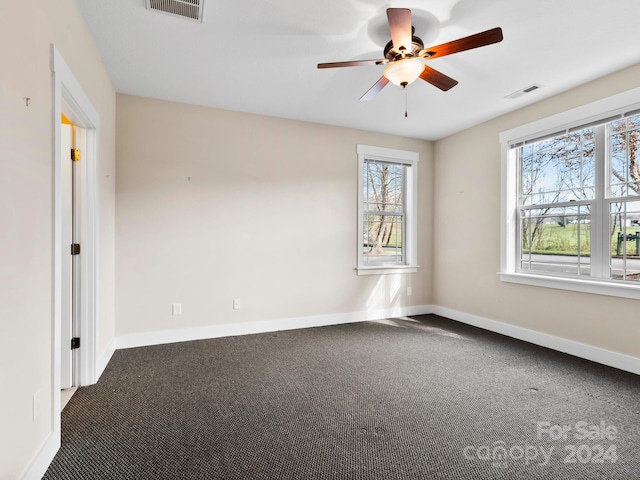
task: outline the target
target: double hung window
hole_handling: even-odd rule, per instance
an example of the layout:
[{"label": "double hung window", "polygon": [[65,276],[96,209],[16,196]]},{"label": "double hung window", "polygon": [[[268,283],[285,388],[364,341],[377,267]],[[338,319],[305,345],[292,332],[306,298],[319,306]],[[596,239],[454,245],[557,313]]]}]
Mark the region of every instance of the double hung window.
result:
[{"label": "double hung window", "polygon": [[362,145],[358,145],[359,171],[359,214],[358,237],[358,274],[386,273],[416,269],[416,250],[417,236],[416,231],[417,167],[418,153]]},{"label": "double hung window", "polygon": [[[640,127],[640,91],[635,90],[560,115],[503,133],[501,139],[503,146],[503,249],[502,270],[503,280],[634,297],[640,295]],[[563,124],[554,123],[560,119],[571,119]],[[551,279],[546,285],[540,278]],[[546,131],[535,131],[544,126]],[[524,133],[520,138],[512,138]]]}]

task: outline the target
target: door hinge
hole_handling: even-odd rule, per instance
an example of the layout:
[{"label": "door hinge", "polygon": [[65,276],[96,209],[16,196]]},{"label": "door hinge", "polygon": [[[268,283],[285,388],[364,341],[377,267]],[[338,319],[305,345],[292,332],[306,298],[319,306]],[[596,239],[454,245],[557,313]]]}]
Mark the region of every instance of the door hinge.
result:
[{"label": "door hinge", "polygon": [[79,255],[80,253],[80,244],[74,243],[75,244],[71,244],[71,255]]},{"label": "door hinge", "polygon": [[81,159],[81,151],[78,149],[71,149],[71,160],[74,161],[80,161]]},{"label": "door hinge", "polygon": [[80,338],[78,337],[73,337],[71,340],[71,350],[80,348]]}]

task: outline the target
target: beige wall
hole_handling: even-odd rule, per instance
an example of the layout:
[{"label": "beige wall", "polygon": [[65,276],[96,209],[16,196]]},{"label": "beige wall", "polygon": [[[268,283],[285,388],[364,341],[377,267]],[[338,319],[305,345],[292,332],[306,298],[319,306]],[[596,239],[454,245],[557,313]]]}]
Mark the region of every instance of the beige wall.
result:
[{"label": "beige wall", "polygon": [[[170,329],[354,312],[404,305],[430,304],[431,276],[432,143],[328,126],[147,99],[119,94],[117,98],[117,177],[116,260],[117,335]],[[356,147],[358,143],[419,152],[420,271],[416,275],[356,276],[357,166]],[[182,303],[183,315],[171,316],[171,303]],[[232,310],[232,299],[241,299],[241,310]],[[405,297],[406,286],[412,286],[413,296]]]},{"label": "beige wall", "polygon": [[[114,295],[113,291],[115,134],[115,92],[73,0],[24,0],[16,1],[0,0],[0,130],[0,222],[2,230],[0,237],[0,386],[0,478],[15,479],[23,473],[52,431],[52,367],[51,360],[52,338],[52,211],[53,180],[52,149],[52,84],[50,44],[54,43],[82,85],[101,118],[100,155],[101,171],[100,240],[103,251],[100,261],[99,346],[101,352],[114,337]],[[41,393],[40,416],[32,422],[32,396],[38,389]],[[31,105],[26,108],[24,97],[31,97]]]},{"label": "beige wall", "polygon": [[640,324],[638,320],[639,301],[634,300],[505,283],[501,283],[497,274],[500,268],[500,155],[499,132],[575,107],[640,86],[640,64],[580,87],[436,142],[434,151],[435,159],[434,275],[433,302],[437,305],[630,355],[640,357]]}]

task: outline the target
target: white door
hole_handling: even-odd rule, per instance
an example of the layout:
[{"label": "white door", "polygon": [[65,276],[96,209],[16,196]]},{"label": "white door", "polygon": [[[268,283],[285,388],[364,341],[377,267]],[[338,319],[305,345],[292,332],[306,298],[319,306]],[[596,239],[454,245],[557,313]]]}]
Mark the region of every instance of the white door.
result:
[{"label": "white door", "polygon": [[73,366],[71,344],[73,325],[73,301],[72,286],[73,282],[71,249],[73,224],[73,178],[72,171],[73,167],[70,155],[72,144],[72,128],[70,124],[62,123],[61,128],[61,178],[62,210],[61,272],[62,280],[61,291],[62,295],[61,304],[61,389],[73,387]]},{"label": "white door", "polygon": [[61,267],[62,281],[61,324],[61,389],[79,385],[79,345],[73,345],[72,340],[80,338],[80,320],[81,304],[80,300],[81,262],[80,252],[73,246],[80,246],[80,219],[81,182],[80,161],[73,161],[71,153],[73,149],[78,149],[84,131],[63,118],[61,129],[61,148],[62,232],[61,253],[62,263]]},{"label": "white door", "polygon": [[[72,235],[69,253],[71,257],[72,267],[71,296],[72,305],[71,328],[72,339],[77,340],[77,344],[71,348],[72,362],[72,386],[80,386],[80,377],[81,357],[80,353],[81,321],[82,303],[81,299],[82,277],[82,270],[81,231],[82,194],[82,165],[81,158],[77,157],[74,161],[70,159],[72,184],[72,222],[71,229]],[[72,129],[72,147],[79,156],[84,149],[84,130],[74,125]]]}]

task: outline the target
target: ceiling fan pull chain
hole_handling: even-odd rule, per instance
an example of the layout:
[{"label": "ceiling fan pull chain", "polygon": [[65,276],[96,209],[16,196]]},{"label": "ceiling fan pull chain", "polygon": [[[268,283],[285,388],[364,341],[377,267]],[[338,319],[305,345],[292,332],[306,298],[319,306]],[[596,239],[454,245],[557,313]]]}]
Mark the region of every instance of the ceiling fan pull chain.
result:
[{"label": "ceiling fan pull chain", "polygon": [[405,95],[405,118],[409,117],[408,116],[408,92],[406,86],[404,87]]}]

